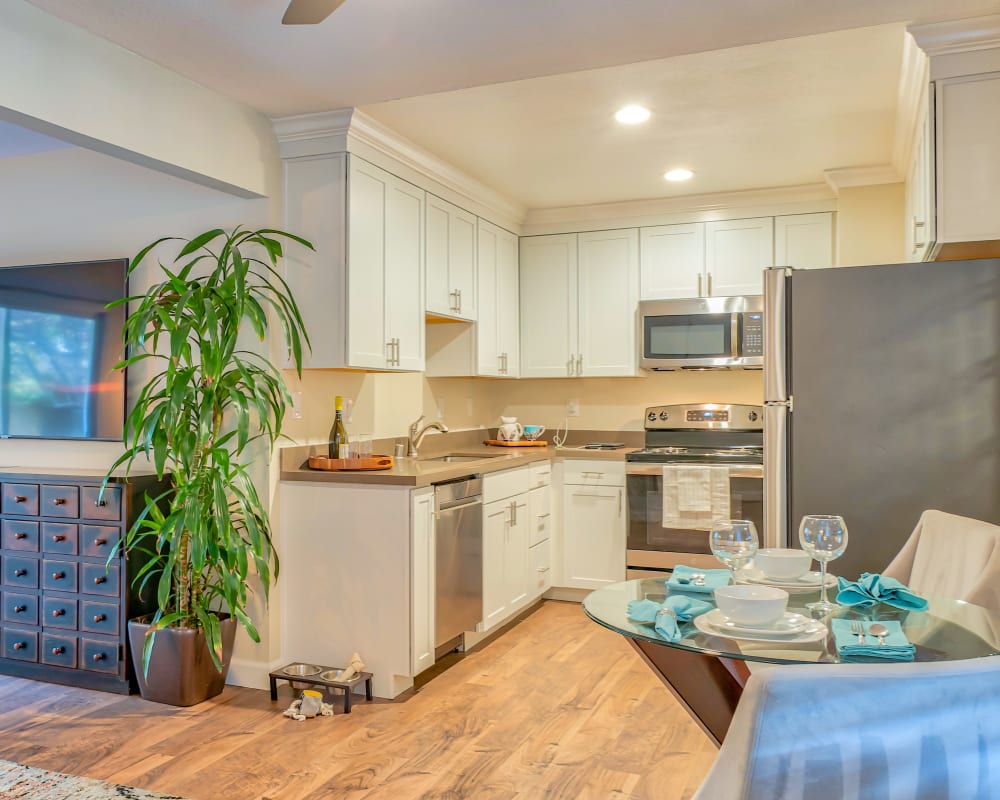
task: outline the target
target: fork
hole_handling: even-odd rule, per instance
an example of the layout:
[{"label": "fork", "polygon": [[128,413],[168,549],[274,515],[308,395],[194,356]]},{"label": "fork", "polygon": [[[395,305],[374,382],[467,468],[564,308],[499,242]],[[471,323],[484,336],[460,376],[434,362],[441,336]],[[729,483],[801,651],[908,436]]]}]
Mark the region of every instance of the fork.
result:
[{"label": "fork", "polygon": [[852,635],[857,635],[859,644],[864,644],[865,642],[864,628],[862,622],[856,620],[851,622],[850,630]]}]

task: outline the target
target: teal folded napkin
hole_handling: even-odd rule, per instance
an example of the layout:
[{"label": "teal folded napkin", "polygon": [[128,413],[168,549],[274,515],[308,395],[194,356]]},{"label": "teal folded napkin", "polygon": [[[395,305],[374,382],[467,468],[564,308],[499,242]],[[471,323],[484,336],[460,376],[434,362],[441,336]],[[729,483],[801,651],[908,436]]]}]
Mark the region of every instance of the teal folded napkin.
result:
[{"label": "teal folded napkin", "polygon": [[628,617],[631,621],[653,625],[655,630],[668,641],[676,641],[681,638],[679,623],[687,622],[695,617],[713,610],[712,604],[698,599],[677,595],[667,597],[662,604],[649,600],[640,600],[630,601],[628,605]]},{"label": "teal folded napkin", "polygon": [[[666,581],[666,585],[670,590],[690,592],[710,593],[716,588],[729,585],[731,578],[731,571],[727,569],[699,569],[677,564],[673,569],[672,576]],[[704,581],[696,584],[692,581],[696,575],[704,575]]]},{"label": "teal folded napkin", "polygon": [[879,645],[878,638],[868,632],[872,620],[862,620],[864,635],[864,644],[860,643],[856,634],[851,633],[851,619],[836,618],[830,621],[834,635],[838,653],[844,658],[863,657],[902,661],[914,661],[915,646],[908,641],[899,622],[894,620],[879,621],[890,632],[884,636],[885,645]]},{"label": "teal folded napkin", "polygon": [[928,606],[927,601],[908,588],[896,579],[875,573],[863,573],[858,581],[850,582],[841,577],[838,578],[839,592],[835,601],[840,604],[865,607],[879,603],[883,603],[906,610],[915,611],[925,611]]}]

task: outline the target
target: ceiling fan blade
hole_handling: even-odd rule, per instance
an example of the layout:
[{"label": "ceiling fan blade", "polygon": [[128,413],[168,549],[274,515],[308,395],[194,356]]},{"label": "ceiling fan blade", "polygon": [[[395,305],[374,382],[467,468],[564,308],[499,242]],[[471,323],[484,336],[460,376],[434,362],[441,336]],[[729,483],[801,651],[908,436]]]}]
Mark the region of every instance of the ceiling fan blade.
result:
[{"label": "ceiling fan blade", "polygon": [[346,1],[344,0],[291,0],[282,19],[282,24],[289,25],[304,25],[317,24],[323,21]]}]

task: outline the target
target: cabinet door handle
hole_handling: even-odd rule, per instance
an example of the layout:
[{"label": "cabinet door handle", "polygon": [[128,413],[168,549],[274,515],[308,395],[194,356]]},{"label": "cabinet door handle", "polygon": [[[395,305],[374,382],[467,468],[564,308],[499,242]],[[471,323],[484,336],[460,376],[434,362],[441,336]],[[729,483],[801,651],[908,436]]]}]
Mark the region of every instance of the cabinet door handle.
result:
[{"label": "cabinet door handle", "polygon": [[575,365],[574,359],[571,354],[567,362],[567,372],[568,376],[573,376],[574,372],[574,363]]},{"label": "cabinet door handle", "polygon": [[94,545],[99,547],[107,544],[107,540],[103,538],[95,538],[94,541]]},{"label": "cabinet door handle", "polygon": [[15,503],[22,503],[27,502],[28,499],[27,496],[21,495],[15,495]]},{"label": "cabinet door handle", "polygon": [[57,655],[61,654],[65,652],[65,648],[61,646],[58,646],[51,649],[52,655]]},{"label": "cabinet door handle", "polygon": [[27,575],[27,570],[25,569],[15,569],[14,574],[15,577],[21,577]]},{"label": "cabinet door handle", "polygon": [[53,499],[53,505],[57,506],[65,505],[67,501],[66,498],[58,497]]},{"label": "cabinet door handle", "polygon": [[57,618],[66,614],[65,609],[54,609],[52,612],[52,617]]},{"label": "cabinet door handle", "polygon": [[28,645],[24,642],[15,642],[13,645],[13,649],[16,650],[21,650],[26,648],[27,646]]},{"label": "cabinet door handle", "polygon": [[622,513],[623,499],[623,493],[620,488],[618,491],[618,511],[619,517]]},{"label": "cabinet door handle", "polygon": [[578,354],[577,359],[577,376],[582,376],[582,367],[583,359],[582,354]]},{"label": "cabinet door handle", "polygon": [[103,614],[98,614],[93,616],[93,622],[95,623],[99,623],[105,620],[106,616]]},{"label": "cabinet door handle", "polygon": [[707,290],[706,295],[710,297],[713,295],[712,284],[712,274],[710,271],[707,275]]},{"label": "cabinet door handle", "polygon": [[457,311],[461,314],[462,306],[462,293],[460,289],[456,290],[457,296]]},{"label": "cabinet door handle", "polygon": [[697,277],[697,297],[703,297],[702,288],[702,275],[700,272]]},{"label": "cabinet door handle", "polygon": [[914,249],[921,249],[925,247],[927,243],[926,240],[922,241],[917,241],[918,229],[924,228],[926,223],[923,221],[919,221],[914,215],[913,220],[913,231]]},{"label": "cabinet door handle", "polygon": [[26,538],[27,538],[27,534],[22,532],[17,532],[19,533],[16,533],[14,538],[17,540],[22,540]]},{"label": "cabinet door handle", "polygon": [[102,652],[98,652],[100,653],[95,653],[92,657],[93,662],[99,662],[106,659],[106,654]]},{"label": "cabinet door handle", "polygon": [[103,576],[98,576],[93,579],[93,584],[98,585],[103,584],[107,582],[107,577]]},{"label": "cabinet door handle", "polygon": [[99,499],[101,500],[95,500],[94,502],[94,506],[97,507],[103,507],[107,506],[107,500],[103,499]]},{"label": "cabinet door handle", "polygon": [[544,573],[549,571],[551,567],[545,567],[543,568],[536,568],[536,571],[540,573]]},{"label": "cabinet door handle", "polygon": [[51,577],[55,580],[60,580],[65,578],[66,574],[67,573],[59,571],[61,572],[53,572]]},{"label": "cabinet door handle", "polygon": [[61,534],[57,534],[52,536],[52,541],[57,542],[65,541],[67,537],[66,536]]},{"label": "cabinet door handle", "polygon": [[13,609],[15,613],[22,613],[26,611],[27,607],[24,605],[13,606],[15,607]]}]

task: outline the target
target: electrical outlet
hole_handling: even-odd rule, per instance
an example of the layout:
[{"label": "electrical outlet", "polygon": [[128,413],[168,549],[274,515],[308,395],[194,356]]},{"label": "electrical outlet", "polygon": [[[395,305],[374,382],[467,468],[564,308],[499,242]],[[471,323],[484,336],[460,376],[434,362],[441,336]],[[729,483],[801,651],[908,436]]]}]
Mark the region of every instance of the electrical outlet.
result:
[{"label": "electrical outlet", "polygon": [[578,417],[580,413],[580,405],[578,399],[570,399],[567,403],[566,414],[570,417]]},{"label": "electrical outlet", "polygon": [[343,417],[346,424],[352,423],[353,419],[353,406],[354,402],[352,397],[343,397]]}]

